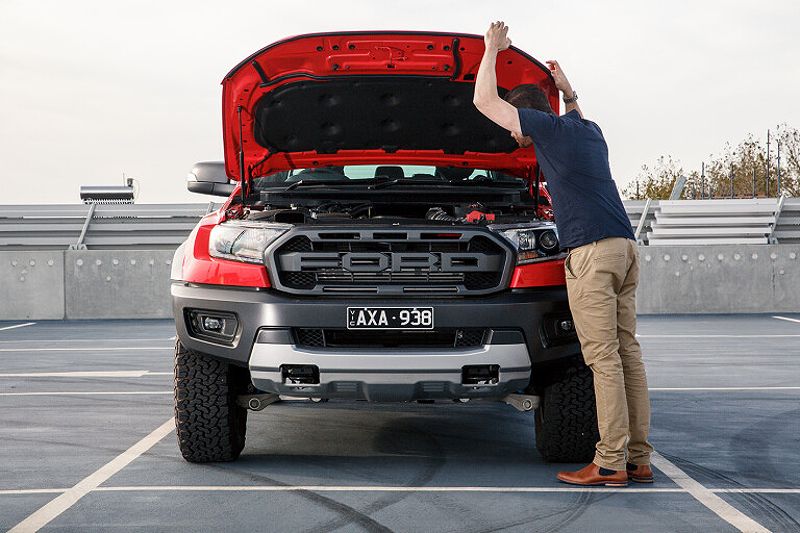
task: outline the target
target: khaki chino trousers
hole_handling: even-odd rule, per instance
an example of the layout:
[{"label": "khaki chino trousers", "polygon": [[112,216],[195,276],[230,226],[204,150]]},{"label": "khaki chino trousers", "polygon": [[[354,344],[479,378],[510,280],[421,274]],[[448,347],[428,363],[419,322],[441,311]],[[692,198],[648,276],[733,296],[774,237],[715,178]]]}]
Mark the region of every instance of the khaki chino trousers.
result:
[{"label": "khaki chino trousers", "polygon": [[640,346],[635,336],[636,326],[635,297],[639,273],[638,247],[634,241],[624,238],[606,238],[571,250],[565,262],[568,296],[572,314],[586,364],[593,371],[600,439],[596,446],[595,464],[601,467],[616,470],[624,470],[626,461],[638,465],[649,464],[652,447],[648,441],[650,418],[650,404],[646,374]]}]

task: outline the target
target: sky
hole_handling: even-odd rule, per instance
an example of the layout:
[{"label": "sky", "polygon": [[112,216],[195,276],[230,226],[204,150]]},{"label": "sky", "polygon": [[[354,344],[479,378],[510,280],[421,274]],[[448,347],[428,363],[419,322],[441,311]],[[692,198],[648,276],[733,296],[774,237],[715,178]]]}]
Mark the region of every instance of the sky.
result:
[{"label": "sky", "polygon": [[250,53],[284,37],[308,32],[381,29],[430,30],[482,34],[491,20],[505,20],[514,44],[541,60],[557,58],[579,96],[583,113],[602,127],[609,146],[612,171],[620,188],[634,179],[641,166],[669,153],[690,170],[750,132],[765,138],[766,130],[782,122],[800,128],[800,41],[796,34],[800,16],[800,3],[795,0],[727,1],[519,1],[343,0],[319,2],[301,1],[104,1],[0,0],[0,204],[77,203],[80,184],[121,184],[123,174],[137,179],[140,188],[137,203],[204,202],[211,198],[187,192],[184,178],[195,161],[222,159],[220,80],[227,71]]}]

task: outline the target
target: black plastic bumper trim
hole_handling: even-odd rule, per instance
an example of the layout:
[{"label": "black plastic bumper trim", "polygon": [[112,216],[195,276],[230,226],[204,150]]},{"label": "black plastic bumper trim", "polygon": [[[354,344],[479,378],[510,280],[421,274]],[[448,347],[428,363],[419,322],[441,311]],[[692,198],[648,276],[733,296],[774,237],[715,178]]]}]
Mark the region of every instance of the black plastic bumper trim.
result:
[{"label": "black plastic bumper trim", "polygon": [[[322,368],[321,372],[328,374],[425,374],[439,373],[446,374],[451,374],[455,371],[452,369],[409,369],[407,368],[399,369],[329,369]],[[501,368],[501,371],[509,373],[514,372],[527,372],[531,370],[530,366],[525,367],[521,367]],[[280,372],[279,368],[253,366],[249,368],[253,371],[264,372]],[[389,354],[387,357],[391,357]]]},{"label": "black plastic bumper trim", "polygon": [[[397,305],[397,299],[356,297],[342,298],[298,297],[271,290],[251,291],[222,286],[194,285],[174,281],[171,290],[178,337],[187,348],[242,366],[247,366],[257,338],[270,342],[284,339],[280,344],[293,344],[292,340],[285,341],[292,328],[344,328],[346,306],[368,306]],[[494,330],[494,339],[490,340],[491,344],[517,343],[522,336],[533,364],[572,358],[581,355],[578,342],[557,346],[545,346],[541,332],[543,316],[569,312],[566,291],[563,287],[520,291],[505,291],[496,294],[467,298],[403,300],[404,305],[433,305],[436,309],[437,326],[444,328],[482,328]],[[225,346],[191,337],[184,316],[185,308],[198,308],[236,313],[240,321],[240,334],[231,346]]]},{"label": "black plastic bumper trim", "polygon": [[292,344],[293,342],[290,328],[263,328],[260,329],[256,338],[256,343],[263,344]]}]

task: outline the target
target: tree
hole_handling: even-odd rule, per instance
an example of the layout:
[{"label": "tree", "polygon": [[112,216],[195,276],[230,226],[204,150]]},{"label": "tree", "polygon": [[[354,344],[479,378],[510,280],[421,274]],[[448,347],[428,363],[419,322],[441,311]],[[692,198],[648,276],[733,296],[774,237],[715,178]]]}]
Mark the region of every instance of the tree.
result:
[{"label": "tree", "polygon": [[[720,155],[711,154],[702,171],[692,170],[686,174],[679,161],[669,156],[661,156],[653,167],[643,166],[635,181],[623,190],[623,194],[632,199],[668,199],[676,178],[683,173],[688,177],[681,198],[749,198],[755,196],[778,196],[778,174],[781,181],[781,193],[800,197],[800,130],[781,123],[771,137],[769,161],[765,142],[751,134],[734,147],[727,142]],[[778,160],[778,146],[780,146],[780,168]]]},{"label": "tree", "polygon": [[632,182],[623,190],[623,194],[629,198],[639,200],[648,198],[655,199],[668,199],[677,177],[684,173],[683,168],[678,161],[669,156],[661,155],[653,166],[643,165],[635,180]]}]

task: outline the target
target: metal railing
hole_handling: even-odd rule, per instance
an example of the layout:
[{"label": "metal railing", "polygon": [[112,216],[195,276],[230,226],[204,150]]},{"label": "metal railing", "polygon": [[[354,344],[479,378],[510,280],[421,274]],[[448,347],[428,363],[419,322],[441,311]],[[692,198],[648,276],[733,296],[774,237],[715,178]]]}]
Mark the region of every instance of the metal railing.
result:
[{"label": "metal railing", "polygon": [[780,201],[774,199],[716,200],[668,200],[660,201],[652,228],[648,235],[648,243],[654,245],[677,245],[681,244],[696,245],[723,244],[768,244],[776,224],[776,214]]},{"label": "metal railing", "polygon": [[658,201],[648,200],[631,200],[625,201],[625,208],[635,235],[636,239],[639,244],[647,244],[648,234],[655,219],[655,215],[658,205]]},{"label": "metal railing", "polygon": [[[183,241],[202,216],[216,208],[218,204],[132,204],[10,205],[0,206],[0,250],[128,249],[174,249]],[[633,200],[625,202],[626,210],[639,243],[658,245],[687,244],[765,244],[769,243],[800,244],[800,198],[737,200],[684,200],[668,201]]]},{"label": "metal railing", "polygon": [[184,240],[202,216],[216,208],[213,204],[120,204],[58,205],[12,205],[0,206],[0,249],[10,250],[21,249],[53,250],[64,249],[168,249],[177,247]]},{"label": "metal railing", "polygon": [[773,235],[772,236],[775,242],[787,244],[800,244],[800,198],[785,198],[776,215],[777,219]]}]

